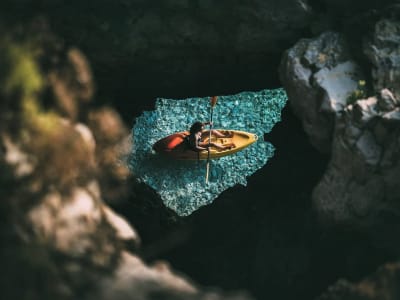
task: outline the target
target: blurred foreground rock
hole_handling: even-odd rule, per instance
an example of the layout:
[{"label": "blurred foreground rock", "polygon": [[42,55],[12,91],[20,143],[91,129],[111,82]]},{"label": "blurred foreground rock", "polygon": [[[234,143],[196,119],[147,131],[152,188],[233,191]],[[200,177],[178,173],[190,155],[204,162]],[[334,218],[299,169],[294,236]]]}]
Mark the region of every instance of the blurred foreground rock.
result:
[{"label": "blurred foreground rock", "polygon": [[1,39],[0,48],[0,134],[0,189],[1,193],[0,214],[0,238],[3,246],[0,252],[0,261],[4,271],[0,276],[0,286],[3,299],[163,299],[251,299],[245,294],[225,295],[221,292],[204,291],[182,275],[176,274],[166,263],[160,262],[152,266],[146,265],[136,254],[141,245],[139,236],[126,220],[117,214],[103,202],[104,195],[111,201],[118,201],[134,194],[129,188],[130,175],[124,166],[121,155],[126,152],[128,131],[117,113],[112,108],[92,108],[90,104],[92,99],[94,86],[89,63],[80,51],[57,43],[57,39],[43,26],[24,37],[10,33]]},{"label": "blurred foreground rock", "polygon": [[317,300],[368,300],[397,299],[399,298],[400,288],[400,263],[394,263],[392,264],[387,264],[379,268],[377,272],[358,283],[352,283],[346,280],[340,280],[328,289],[324,294],[317,298]]}]

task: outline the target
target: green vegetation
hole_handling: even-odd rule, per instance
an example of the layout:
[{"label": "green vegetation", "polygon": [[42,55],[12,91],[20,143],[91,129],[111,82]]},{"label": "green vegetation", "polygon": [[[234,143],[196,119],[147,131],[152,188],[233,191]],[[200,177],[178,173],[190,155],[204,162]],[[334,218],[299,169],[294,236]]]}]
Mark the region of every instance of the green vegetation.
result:
[{"label": "green vegetation", "polygon": [[11,42],[6,42],[3,48],[4,57],[1,60],[0,64],[3,70],[5,77],[1,82],[1,87],[5,96],[10,96],[16,93],[22,96],[22,98],[28,98],[33,96],[43,88],[43,80],[38,67],[32,53],[32,49],[26,45],[18,45]]},{"label": "green vegetation", "polygon": [[41,48],[40,44],[28,41],[16,41],[10,38],[0,39],[0,67],[1,71],[0,79],[0,123],[24,153],[29,153],[34,166],[33,177],[42,179],[42,184],[51,183],[61,186],[68,186],[75,183],[78,179],[88,174],[94,165],[91,148],[87,145],[80,133],[74,128],[74,124],[63,119],[54,111],[45,108],[42,103],[42,91],[48,87],[45,76],[42,72],[38,63],[41,55]]},{"label": "green vegetation", "polygon": [[0,87],[1,95],[5,100],[5,106],[2,110],[10,114],[5,121],[15,127],[17,123],[18,132],[15,132],[26,142],[30,142],[38,137],[45,139],[51,136],[60,129],[58,117],[54,112],[45,111],[39,101],[40,93],[43,89],[45,85],[45,79],[41,72],[37,62],[38,58],[38,45],[36,48],[32,43],[26,42],[16,42],[7,37],[2,41],[0,61],[0,67],[3,71],[0,80]]},{"label": "green vegetation", "polygon": [[347,98],[347,105],[354,104],[357,100],[366,98],[367,97],[367,93],[366,84],[365,80],[359,80],[358,82],[357,89],[354,90]]}]

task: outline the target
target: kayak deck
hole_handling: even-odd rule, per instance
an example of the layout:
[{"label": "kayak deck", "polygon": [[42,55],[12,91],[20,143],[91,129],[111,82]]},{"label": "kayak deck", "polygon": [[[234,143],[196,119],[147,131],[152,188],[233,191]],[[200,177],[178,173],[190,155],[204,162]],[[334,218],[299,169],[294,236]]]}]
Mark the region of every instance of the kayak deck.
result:
[{"label": "kayak deck", "polygon": [[[185,137],[189,135],[188,131],[175,133],[160,140],[153,145],[153,149],[158,153],[165,155],[174,159],[183,160],[208,160],[208,151],[204,150],[199,152],[191,150],[185,141]],[[229,130],[230,136],[228,137],[217,137],[213,135],[211,137],[211,142],[217,143],[223,145],[229,145],[233,144],[235,145],[231,148],[220,150],[213,147],[210,148],[210,159],[214,159],[233,154],[247,147],[257,141],[258,137],[254,134],[242,131],[234,130]],[[202,135],[201,142],[209,142],[209,131],[205,130]],[[226,130],[216,129],[221,132],[227,132]]]}]

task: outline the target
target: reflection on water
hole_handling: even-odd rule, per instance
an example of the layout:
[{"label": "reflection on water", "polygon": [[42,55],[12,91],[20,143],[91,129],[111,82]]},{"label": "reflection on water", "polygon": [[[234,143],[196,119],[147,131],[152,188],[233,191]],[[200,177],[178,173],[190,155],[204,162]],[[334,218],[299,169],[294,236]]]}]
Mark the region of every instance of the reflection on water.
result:
[{"label": "reflection on water", "polygon": [[[155,190],[161,197],[165,204],[182,216],[191,214],[195,210],[202,206],[210,203],[222,192],[228,188],[238,184],[246,185],[246,178],[265,165],[267,161],[273,154],[274,148],[271,144],[260,139],[249,147],[235,154],[211,161],[209,183],[205,184],[206,166],[206,161],[176,161],[159,156],[153,152],[152,145],[158,140],[177,131],[188,130],[192,123],[196,121],[208,121],[210,112],[210,98],[192,98],[183,100],[165,99],[157,99],[155,111],[145,111],[136,121],[132,131],[133,137],[133,148],[129,166],[136,176]],[[281,111],[288,99],[283,89],[275,89],[256,92],[243,92],[239,94],[227,96],[219,96],[213,114],[214,128],[240,130],[254,133],[261,137],[270,131],[276,122],[280,120]]]}]

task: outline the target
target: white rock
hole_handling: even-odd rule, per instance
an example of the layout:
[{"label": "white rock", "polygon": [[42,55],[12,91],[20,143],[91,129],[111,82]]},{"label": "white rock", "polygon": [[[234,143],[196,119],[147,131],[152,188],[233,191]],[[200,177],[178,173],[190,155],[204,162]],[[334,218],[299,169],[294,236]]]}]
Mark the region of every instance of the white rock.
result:
[{"label": "white rock", "polygon": [[324,91],[324,95],[321,106],[321,110],[337,114],[336,113],[343,110],[347,105],[347,99],[352,92],[357,89],[359,80],[362,76],[358,66],[353,61],[346,61],[330,69],[324,68],[315,73],[314,77],[319,86]]},{"label": "white rock", "polygon": [[126,241],[129,240],[133,240],[138,243],[140,242],[140,241],[139,237],[135,231],[129,224],[125,219],[118,215],[114,212],[107,206],[106,205],[102,205],[102,209],[105,215],[106,220],[107,220],[112,227],[116,230],[117,237],[121,239]]}]

